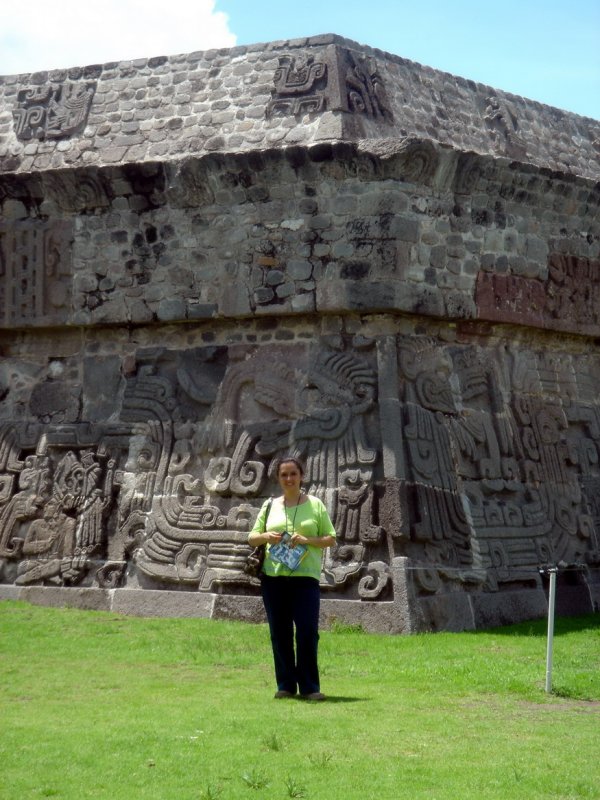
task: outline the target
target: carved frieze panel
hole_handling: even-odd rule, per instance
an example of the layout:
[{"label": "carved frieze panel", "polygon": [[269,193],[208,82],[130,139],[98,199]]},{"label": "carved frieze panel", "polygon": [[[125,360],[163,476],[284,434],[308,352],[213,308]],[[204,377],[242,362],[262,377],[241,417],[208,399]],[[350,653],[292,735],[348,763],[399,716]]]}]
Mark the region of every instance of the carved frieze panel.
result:
[{"label": "carved frieze panel", "polygon": [[329,46],[319,56],[303,54],[286,54],[279,57],[279,64],[274,74],[274,85],[271,99],[268,104],[266,113],[268,117],[280,115],[299,115],[322,112],[327,110],[342,111],[384,121],[391,121],[393,116],[382,75],[375,59],[347,49]]},{"label": "carved frieze panel", "polygon": [[[84,423],[52,415],[46,420],[32,417],[41,400],[28,404],[33,421],[2,428],[0,439],[0,580],[21,584],[188,589],[194,591],[256,592],[258,587],[242,572],[249,531],[264,497],[279,492],[273,472],[277,457],[285,453],[298,454],[306,463],[306,489],[326,502],[338,533],[337,546],[325,554],[320,584],[331,596],[376,601],[393,597],[392,558],[405,555],[412,560],[417,592],[425,596],[447,591],[525,586],[539,580],[537,565],[556,559],[598,563],[598,507],[593,495],[600,476],[600,402],[585,382],[580,362],[567,355],[445,341],[423,336],[400,336],[385,376],[372,340],[340,336],[329,339],[184,349],[140,348],[111,407],[111,422]],[[382,487],[385,448],[392,445],[383,434],[377,397],[385,386],[387,433],[398,430],[392,442],[403,470],[394,501]],[[397,383],[397,401],[390,402],[391,375]]]},{"label": "carved frieze panel", "polygon": [[78,134],[84,129],[97,85],[93,82],[81,83],[65,82],[60,84],[51,83],[22,89],[17,92],[17,104],[13,111],[13,119],[17,138],[23,141],[65,138]]},{"label": "carved frieze panel", "polygon": [[70,312],[71,290],[71,267],[70,246],[72,231],[70,223],[54,221],[50,223],[32,221],[0,226],[0,325],[15,326],[22,324],[54,324],[66,321]]},{"label": "carved frieze panel", "polygon": [[600,476],[599,398],[577,394],[580,377],[569,355],[449,344],[423,338],[404,337],[398,340],[399,396],[401,401],[397,423],[402,430],[405,485],[400,492],[402,528],[395,544],[396,551],[425,566],[415,568],[416,587],[425,595],[442,591],[445,584],[484,584],[488,590],[497,590],[508,584],[535,585],[537,565],[554,561],[595,563],[599,560],[597,507],[590,494]]},{"label": "carved frieze panel", "polygon": [[505,102],[495,95],[491,95],[486,98],[486,105],[483,117],[488,128],[496,151],[512,158],[525,158],[527,152],[526,143],[520,134],[518,119]]},{"label": "carved frieze panel", "polygon": [[274,86],[273,97],[267,106],[267,116],[299,115],[318,112],[325,110],[327,106],[326,99],[326,90],[328,79],[328,65],[325,61],[317,60],[313,55],[284,55],[279,58],[279,65],[274,74]]},{"label": "carved frieze panel", "polygon": [[439,155],[434,145],[426,140],[414,139],[405,139],[399,147],[394,158],[398,178],[402,180],[429,185],[435,176],[439,162]]},{"label": "carved frieze panel", "polygon": [[480,317],[510,323],[530,325],[539,327],[543,325],[546,296],[545,287],[541,281],[517,276],[501,274],[480,272],[477,279],[476,296],[476,301]]},{"label": "carved frieze panel", "polygon": [[108,182],[104,180],[100,171],[89,170],[84,173],[73,174],[66,171],[42,174],[42,182],[46,199],[55,203],[57,207],[63,211],[77,212],[109,207],[112,195]]},{"label": "carved frieze panel", "polygon": [[391,121],[393,116],[383,79],[375,59],[349,50],[338,50],[340,76],[341,98],[345,106],[344,110],[364,115],[371,118]]},{"label": "carved frieze panel", "polygon": [[[246,538],[262,498],[274,490],[272,470],[275,458],[288,451],[305,458],[307,489],[326,500],[340,535],[340,547],[326,559],[323,577],[324,587],[343,592],[354,582],[354,591],[372,600],[387,588],[389,576],[380,570],[368,577],[368,566],[381,546],[383,532],[376,522],[371,481],[378,453],[371,445],[366,418],[373,409],[377,376],[367,360],[352,353],[319,349],[312,355],[307,345],[284,348],[242,348],[223,355],[224,376],[213,403],[204,418],[179,427],[184,439],[175,434],[165,477],[156,476],[156,458],[151,469],[155,476],[151,490],[147,492],[151,513],[147,514],[143,541],[135,556],[136,567],[147,581],[183,584],[210,591],[217,585],[242,585],[249,580],[240,573],[247,551]],[[138,521],[148,504],[137,505],[131,513]],[[123,528],[130,528],[129,518],[123,519]]]},{"label": "carved frieze panel", "polygon": [[476,302],[479,316],[489,320],[591,334],[600,334],[600,261],[559,253],[551,253],[548,263],[548,277],[546,281],[518,276],[480,272],[477,279],[476,292]]},{"label": "carved frieze panel", "polygon": [[554,253],[549,256],[549,277],[547,285],[546,315],[560,325],[568,321],[583,330],[596,329],[600,330],[600,260],[595,260],[563,254]]},{"label": "carved frieze panel", "polygon": [[104,520],[107,510],[112,504],[111,490],[115,463],[110,459],[103,464],[96,451],[88,450],[77,454],[72,451],[66,452],[55,465],[52,473],[52,489],[43,507],[42,513],[31,522],[21,546],[24,558],[19,563],[15,583],[19,585],[43,582],[59,583],[67,585],[80,582],[100,555],[106,539]]},{"label": "carved frieze panel", "polygon": [[[5,426],[0,431],[3,450],[8,456],[0,464],[4,483],[9,478],[13,491],[0,497],[0,562],[5,580],[8,575],[16,585],[40,584],[68,586],[93,581],[96,570],[106,557],[108,533],[107,521],[114,507],[114,495],[118,480],[117,462],[119,457],[118,448],[106,447],[108,439],[98,441],[99,430],[89,438],[85,433],[82,438],[94,441],[91,446],[83,446],[74,432],[76,428],[65,427],[60,435],[53,437],[44,436],[44,426],[35,426],[35,430]],[[37,442],[34,453],[29,433]]]}]

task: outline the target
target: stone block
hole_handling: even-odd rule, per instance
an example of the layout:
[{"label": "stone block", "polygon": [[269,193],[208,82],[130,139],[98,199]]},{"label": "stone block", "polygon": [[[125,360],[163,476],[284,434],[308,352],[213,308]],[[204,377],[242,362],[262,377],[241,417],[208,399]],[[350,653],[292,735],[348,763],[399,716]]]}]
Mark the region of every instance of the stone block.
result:
[{"label": "stone block", "polygon": [[[248,289],[244,284],[235,283],[230,281],[222,287],[218,300],[218,314],[227,317],[245,316],[251,312],[250,298]],[[271,300],[273,296],[272,290],[268,289],[271,294]]]},{"label": "stone block", "polygon": [[431,248],[430,254],[430,258],[429,262],[431,266],[435,269],[442,269],[445,267],[447,259],[447,253],[445,245],[436,245]]},{"label": "stone block", "polygon": [[214,595],[195,592],[141,589],[116,589],[111,591],[112,595],[111,610],[118,613],[144,617],[195,617],[209,618],[213,616]]},{"label": "stone block", "polygon": [[417,219],[406,216],[397,215],[392,218],[389,230],[391,236],[400,240],[413,243],[418,242],[419,232],[419,224]]},{"label": "stone block", "polygon": [[544,618],[547,614],[547,602],[542,589],[533,590],[517,590],[503,591],[500,597],[493,593],[480,592],[473,595],[472,599],[473,617],[476,627],[480,629],[489,628],[530,620]]},{"label": "stone block", "polygon": [[417,313],[427,316],[444,316],[444,303],[442,294],[438,290],[422,285],[416,285],[412,282],[390,281],[371,282],[364,280],[322,280],[317,287],[317,310],[340,313],[345,310],[375,312],[392,310]]},{"label": "stone block", "polygon": [[180,299],[164,299],[159,302],[156,314],[158,319],[162,321],[173,321],[185,319],[186,313],[185,302]]},{"label": "stone block", "polygon": [[525,255],[527,259],[545,264],[548,254],[548,246],[546,242],[537,236],[527,236],[525,242]]},{"label": "stone block", "polygon": [[21,587],[17,586],[13,584],[0,584],[0,601],[5,600],[16,601],[21,599]]},{"label": "stone block", "polygon": [[314,312],[316,308],[316,300],[314,292],[297,294],[291,298],[291,307],[294,312],[299,313],[307,313]]},{"label": "stone block", "polygon": [[29,217],[29,213],[24,203],[18,200],[8,199],[2,203],[2,217],[6,220],[17,220]]},{"label": "stone block", "polygon": [[83,385],[82,398],[83,406],[82,411],[85,419],[94,422],[102,422],[119,413],[119,390],[121,386],[121,356],[86,356],[83,360]]},{"label": "stone block", "polygon": [[186,317],[191,320],[197,320],[210,319],[216,316],[217,312],[217,305],[209,303],[193,303],[189,302],[187,306],[186,313]]},{"label": "stone block", "polygon": [[94,588],[68,587],[30,586],[21,587],[19,599],[37,605],[58,608],[77,608],[85,610],[102,611],[111,611],[111,599],[109,590]]},{"label": "stone block", "polygon": [[278,299],[285,299],[291,297],[295,292],[296,290],[294,282],[289,281],[277,286],[275,293]]},{"label": "stone block", "polygon": [[296,281],[304,281],[310,279],[313,267],[310,261],[304,260],[297,260],[293,259],[288,261],[286,267],[286,273],[289,278]]},{"label": "stone block", "polygon": [[422,597],[417,601],[413,601],[413,623],[415,630],[435,632],[445,631],[450,632],[456,632],[468,630],[474,630],[476,626],[472,606],[471,594],[455,592],[426,597]]},{"label": "stone block", "polygon": [[265,287],[261,287],[255,290],[254,295],[256,302],[262,304],[271,302],[275,296],[275,291],[271,288]]}]

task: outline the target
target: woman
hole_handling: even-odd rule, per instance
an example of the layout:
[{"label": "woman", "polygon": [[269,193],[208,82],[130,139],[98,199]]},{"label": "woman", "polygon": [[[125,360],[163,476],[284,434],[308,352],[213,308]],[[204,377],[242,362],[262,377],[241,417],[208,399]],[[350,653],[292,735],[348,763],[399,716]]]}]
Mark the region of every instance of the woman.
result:
[{"label": "woman", "polygon": [[[317,660],[320,595],[319,582],[323,549],[335,543],[335,531],[324,504],[317,498],[303,492],[301,486],[304,470],[300,461],[293,457],[284,457],[277,464],[277,478],[284,495],[263,505],[247,541],[253,547],[263,543],[268,546],[261,576],[262,595],[270,630],[278,691],[274,694],[277,699],[294,697],[298,691],[301,698],[320,702],[326,697],[321,693]],[[296,650],[294,653],[294,625]]]}]

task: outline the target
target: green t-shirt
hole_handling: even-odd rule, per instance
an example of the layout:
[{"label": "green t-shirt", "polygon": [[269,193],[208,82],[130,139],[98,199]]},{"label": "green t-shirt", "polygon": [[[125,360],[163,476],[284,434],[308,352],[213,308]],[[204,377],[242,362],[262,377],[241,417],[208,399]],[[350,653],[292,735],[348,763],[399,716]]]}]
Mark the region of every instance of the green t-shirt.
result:
[{"label": "green t-shirt", "polygon": [[[280,532],[299,533],[306,537],[336,536],[335,530],[324,504],[316,497],[308,495],[308,500],[296,506],[286,508],[281,497],[273,500],[268,516],[266,530]],[[270,546],[268,543],[263,570],[266,575],[275,576],[310,577],[320,580],[323,548],[308,545],[306,554],[293,572],[282,563],[272,560],[269,554]],[[269,501],[265,501],[261,509],[251,532],[263,533],[265,529],[265,515]]]}]

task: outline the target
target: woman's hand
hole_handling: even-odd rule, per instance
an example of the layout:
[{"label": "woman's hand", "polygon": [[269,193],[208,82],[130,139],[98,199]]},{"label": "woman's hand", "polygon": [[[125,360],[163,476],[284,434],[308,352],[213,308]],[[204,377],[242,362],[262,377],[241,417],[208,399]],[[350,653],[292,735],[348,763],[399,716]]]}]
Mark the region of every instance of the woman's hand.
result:
[{"label": "woman's hand", "polygon": [[294,548],[298,544],[305,545],[309,543],[308,538],[298,533],[292,533],[290,541],[290,547]]},{"label": "woman's hand", "polygon": [[329,535],[316,537],[307,537],[295,532],[291,537],[290,541],[290,545],[292,548],[297,545],[309,545],[309,546],[321,549],[325,549],[334,545],[335,543],[335,537]]},{"label": "woman's hand", "polygon": [[280,542],[282,535],[281,533],[273,531],[268,531],[264,532],[250,532],[248,539],[248,544],[252,547],[254,547],[265,544],[276,544]]}]

